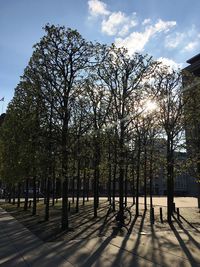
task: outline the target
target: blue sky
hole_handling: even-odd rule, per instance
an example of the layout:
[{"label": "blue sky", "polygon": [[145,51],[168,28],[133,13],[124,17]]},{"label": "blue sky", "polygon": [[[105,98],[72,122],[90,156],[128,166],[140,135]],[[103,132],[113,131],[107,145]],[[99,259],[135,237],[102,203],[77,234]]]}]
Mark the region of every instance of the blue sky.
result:
[{"label": "blue sky", "polygon": [[[118,46],[124,46],[128,49],[130,54],[136,52],[147,53],[169,65],[183,67],[186,60],[200,52],[200,22],[199,18],[200,8],[200,0],[194,0],[100,0],[0,0],[0,98],[5,96],[4,111],[7,104],[12,98],[14,93],[14,89],[18,83],[32,53],[32,46],[41,38],[44,33],[42,27],[47,23],[57,24],[76,29],[88,40],[96,40],[102,43],[109,43],[114,42]],[[2,102],[0,102],[0,113],[2,110]]]}]

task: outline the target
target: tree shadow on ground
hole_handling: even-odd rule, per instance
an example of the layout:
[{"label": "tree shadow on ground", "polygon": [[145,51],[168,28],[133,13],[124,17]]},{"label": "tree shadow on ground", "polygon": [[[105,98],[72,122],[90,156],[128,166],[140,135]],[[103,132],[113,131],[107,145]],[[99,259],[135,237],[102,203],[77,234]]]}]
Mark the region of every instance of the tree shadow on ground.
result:
[{"label": "tree shadow on ground", "polygon": [[[118,231],[119,230],[113,230],[113,233],[103,241],[100,245],[90,257],[86,260],[82,266],[83,267],[88,267],[93,265],[102,254],[105,249],[110,243],[113,238],[117,235]],[[117,266],[116,264],[115,266]]]},{"label": "tree shadow on ground", "polygon": [[[188,230],[185,229],[182,224],[179,220],[174,217],[176,216],[173,216],[173,217],[180,228],[188,237],[191,242],[200,250],[200,245],[191,235]],[[170,226],[171,228],[171,225]]]},{"label": "tree shadow on ground", "polygon": [[[128,231],[121,244],[120,247],[118,254],[117,254],[115,259],[112,265],[113,267],[117,265],[118,263],[122,261],[123,254],[127,249],[126,250],[127,243],[133,230],[135,224],[138,218],[138,216],[135,216],[128,230]],[[140,242],[140,238],[144,223],[146,212],[145,210],[142,216],[140,224],[138,233],[137,240],[136,240],[134,248],[133,248],[131,253],[135,255],[136,257],[133,256],[133,261],[130,262],[130,266],[139,266],[138,259],[137,250],[139,246]]]},{"label": "tree shadow on ground", "polygon": [[[179,233],[175,227],[173,223],[172,223],[170,224],[169,224],[171,229],[173,232],[177,240],[178,241],[181,248],[187,257],[191,265],[191,266],[195,267],[200,266],[199,263],[197,263],[190,251],[187,247],[184,241],[181,237]],[[193,241],[192,242],[200,248],[200,246],[191,236],[188,232],[188,231],[184,229],[180,222],[173,216],[174,219],[179,226],[184,232],[184,233],[188,235],[189,239]]]},{"label": "tree shadow on ground", "polygon": [[200,233],[200,231],[191,223],[183,216],[180,214],[179,217],[184,221],[191,227],[194,229],[196,229],[194,230],[198,233]]}]

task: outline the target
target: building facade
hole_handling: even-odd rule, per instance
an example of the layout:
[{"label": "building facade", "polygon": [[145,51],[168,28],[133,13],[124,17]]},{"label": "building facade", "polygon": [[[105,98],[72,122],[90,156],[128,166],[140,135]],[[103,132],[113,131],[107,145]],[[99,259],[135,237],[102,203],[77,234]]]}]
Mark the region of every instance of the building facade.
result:
[{"label": "building facade", "polygon": [[190,172],[193,178],[188,181],[188,187],[192,195],[200,195],[200,53],[195,56],[188,60],[187,59],[188,66],[183,69],[183,88],[185,103],[185,124],[186,138],[188,158],[190,158],[191,162]]}]

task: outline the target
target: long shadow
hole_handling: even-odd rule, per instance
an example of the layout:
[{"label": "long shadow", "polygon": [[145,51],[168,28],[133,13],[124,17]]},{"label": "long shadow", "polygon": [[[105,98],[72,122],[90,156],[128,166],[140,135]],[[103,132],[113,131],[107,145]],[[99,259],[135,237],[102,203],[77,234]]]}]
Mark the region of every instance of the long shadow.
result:
[{"label": "long shadow", "polygon": [[[88,225],[83,229],[70,238],[68,239],[70,240],[77,239],[84,233],[93,226],[97,223],[101,221],[104,217],[103,217],[99,218],[99,219],[92,222],[92,223]],[[101,227],[101,226],[99,227],[87,234],[87,238],[96,232],[98,232]],[[57,239],[62,236],[65,232],[64,233],[63,231],[59,233],[56,237],[56,239]]]},{"label": "long shadow", "polygon": [[134,247],[134,251],[138,252],[137,251],[140,243],[142,228],[143,229],[144,222],[146,214],[146,210],[145,210],[142,216],[140,225],[138,235],[137,240]]},{"label": "long shadow", "polygon": [[129,229],[128,230],[127,234],[124,239],[122,243],[117,256],[116,257],[115,261],[114,261],[112,266],[114,267],[117,266],[117,265],[120,261],[123,253],[125,249],[127,243],[131,233],[132,233],[133,228],[138,217],[136,216],[135,216],[131,224]]},{"label": "long shadow", "polygon": [[176,222],[179,226],[184,232],[188,237],[191,242],[193,242],[194,245],[199,249],[200,249],[200,245],[191,235],[183,226],[175,217],[174,215],[173,218],[174,218]]},{"label": "long shadow", "polygon": [[[157,262],[157,259],[156,259],[154,251],[155,251],[155,242],[157,242],[159,248],[160,246],[161,248],[161,245],[159,241],[159,239],[156,234],[152,222],[151,223],[151,229],[152,245],[153,246],[152,253],[152,260],[153,262]],[[161,266],[164,266],[164,257],[162,256],[163,254],[161,249],[159,249],[159,251],[161,262]]]},{"label": "long shadow", "polygon": [[[146,259],[137,254],[137,251],[140,243],[141,233],[143,228],[146,212],[145,210],[144,212],[141,219],[140,225],[136,242],[134,247],[130,253],[134,254],[137,257],[133,258],[133,262],[129,263],[132,264],[129,266],[139,266],[138,259],[141,258],[146,260],[150,262],[152,262],[148,259]],[[133,222],[132,222],[129,230],[121,245],[117,256],[112,266],[115,267],[120,261],[122,257],[124,251],[126,251],[126,245],[129,239],[130,235],[131,234],[136,221],[138,217],[136,216],[135,215]]]},{"label": "long shadow", "polygon": [[[44,216],[41,214],[33,217],[29,210],[25,212],[23,210],[23,212],[22,216],[15,216],[17,220],[18,219],[19,219],[21,223],[44,241],[54,241],[62,236],[65,232],[64,232],[59,228],[60,222],[60,214],[58,214],[58,211],[54,212],[54,210],[50,211],[51,213],[53,211],[54,213],[50,219],[49,221],[39,221],[38,219]],[[70,224],[74,226],[74,221],[77,227],[82,229],[84,230],[80,232],[74,237],[80,236],[78,235],[81,234],[96,223],[100,221],[105,217],[101,216],[99,219],[99,217],[95,220],[93,216],[89,216],[93,213],[93,209],[89,207],[86,207],[85,211],[83,210],[78,214],[77,214],[70,216],[69,220]],[[105,207],[100,207],[99,211],[100,215],[104,211]],[[34,219],[35,222],[34,227],[32,223]],[[93,224],[89,224],[89,226],[86,224],[93,222],[95,222]],[[83,229],[84,225],[86,225],[87,226]],[[89,210],[89,213],[85,212]]]},{"label": "long shadow", "polygon": [[185,243],[180,236],[178,232],[174,226],[173,224],[169,224],[170,226],[170,227],[174,233],[174,234],[178,241],[182,249],[186,255],[191,265],[191,266],[196,267],[200,266],[199,265],[195,260],[192,255],[191,253],[185,244]]},{"label": "long shadow", "polygon": [[109,209],[105,216],[105,218],[102,225],[99,230],[99,235],[101,235],[104,230],[106,226],[106,225],[110,224],[111,220],[115,217],[115,213],[113,213],[109,218],[109,215],[113,212],[110,212]]},{"label": "long shadow", "polygon": [[[59,252],[57,253],[66,259],[67,259],[72,256],[79,250],[82,248],[86,248],[91,236],[96,230],[96,229],[86,236],[88,237],[87,238],[79,240],[76,240],[74,244],[73,243],[68,246],[70,247],[64,247],[65,241],[60,244],[57,244],[55,243],[54,249],[57,249],[55,250]],[[86,255],[86,253],[80,255],[79,258],[77,258],[75,259],[79,261],[78,266],[87,267],[92,266],[93,263],[97,261],[104,249],[105,249],[112,239],[117,233],[114,232],[102,242],[102,239],[99,239],[98,242],[100,245],[98,249],[84,262],[84,259],[88,257],[87,254],[90,255],[90,249]],[[81,262],[82,264],[79,263]]]},{"label": "long shadow", "polygon": [[179,215],[181,219],[182,219],[191,227],[196,230],[196,232],[200,233],[200,231],[191,223],[187,220],[181,215]]},{"label": "long shadow", "polygon": [[113,235],[112,235],[108,237],[107,237],[99,247],[86,261],[83,265],[80,266],[84,267],[89,267],[93,265],[100,257],[103,252],[113,238]]},{"label": "long shadow", "polygon": [[[3,221],[4,222],[0,221],[2,235],[1,233],[1,245],[2,243],[2,239],[6,241],[8,247],[1,252],[1,259],[2,263],[1,266],[28,266],[32,266],[31,262],[32,263],[36,261],[40,262],[40,266],[44,266],[43,264],[45,261],[45,266],[51,265],[51,258],[48,259],[49,253],[54,253],[54,256],[56,256],[56,252],[52,251],[46,251],[42,250],[42,257],[40,251],[38,254],[34,251],[38,250],[38,244],[43,245],[43,243],[38,241],[34,243],[35,239],[32,235],[29,235],[21,225],[16,220],[9,216],[7,222]],[[26,259],[26,264],[25,264],[23,256],[28,254],[28,259]],[[63,260],[60,258],[58,263],[58,264],[62,264]]]}]

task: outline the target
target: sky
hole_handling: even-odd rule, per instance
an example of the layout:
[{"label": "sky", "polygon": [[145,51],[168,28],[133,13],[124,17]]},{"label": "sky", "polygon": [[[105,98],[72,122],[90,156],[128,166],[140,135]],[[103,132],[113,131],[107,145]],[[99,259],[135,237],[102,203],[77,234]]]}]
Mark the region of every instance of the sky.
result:
[{"label": "sky", "polygon": [[38,42],[44,34],[43,26],[48,23],[67,27],[78,30],[81,35],[89,41],[97,41],[101,43],[115,43],[118,47],[123,46],[127,48],[130,55],[136,52],[148,54],[170,66],[177,68],[182,68],[187,65],[185,60],[187,60],[200,52],[200,0],[89,0],[0,0],[0,100],[3,96],[5,100],[0,102],[0,112],[5,111],[7,105],[14,95],[14,90],[19,82],[24,69],[27,65],[33,51],[33,45]]}]

